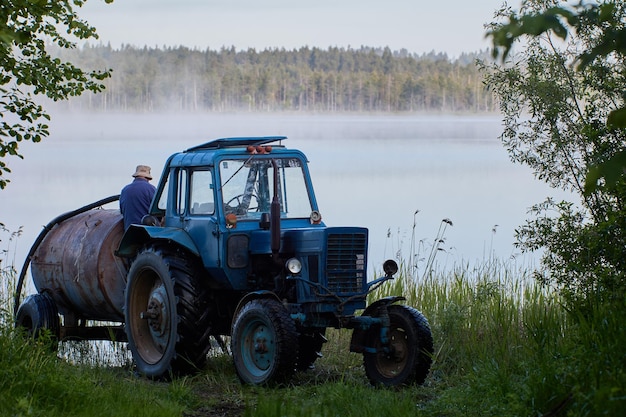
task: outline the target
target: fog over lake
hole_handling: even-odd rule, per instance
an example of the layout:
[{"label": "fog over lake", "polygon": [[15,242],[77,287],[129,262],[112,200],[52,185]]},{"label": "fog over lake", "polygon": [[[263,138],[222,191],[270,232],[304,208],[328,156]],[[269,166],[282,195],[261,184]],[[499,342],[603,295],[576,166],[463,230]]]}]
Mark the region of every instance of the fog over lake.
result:
[{"label": "fog over lake", "polygon": [[[23,226],[23,232],[14,251],[16,268],[20,268],[28,251],[44,225],[58,215],[119,192],[130,180],[137,164],[151,165],[155,186],[165,162],[171,154],[219,137],[281,135],[290,138],[283,145],[300,149],[307,155],[319,206],[325,223],[330,226],[364,226],[370,229],[369,266],[378,269],[384,258],[395,258],[399,250],[407,260],[412,232],[421,244],[420,254],[427,255],[443,219],[449,219],[454,224],[446,229],[438,263],[447,265],[486,260],[491,256],[525,262],[536,257],[523,256],[513,247],[514,229],[526,220],[528,208],[551,194],[558,198],[565,195],[534,179],[529,169],[512,163],[498,138],[501,132],[500,116],[446,115],[314,115],[266,113],[206,114],[54,113],[50,125],[51,135],[39,144],[22,143],[19,148],[25,159],[5,158],[12,171],[8,187],[0,192],[0,221],[12,232]],[[6,249],[7,243],[3,236],[2,249]]]}]

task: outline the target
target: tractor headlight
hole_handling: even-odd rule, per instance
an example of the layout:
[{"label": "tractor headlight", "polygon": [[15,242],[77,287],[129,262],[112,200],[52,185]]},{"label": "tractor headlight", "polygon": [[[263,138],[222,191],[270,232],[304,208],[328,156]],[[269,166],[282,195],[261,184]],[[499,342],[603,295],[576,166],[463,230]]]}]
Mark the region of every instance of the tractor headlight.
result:
[{"label": "tractor headlight", "polygon": [[298,259],[294,258],[289,258],[291,259],[287,260],[285,266],[288,271],[292,274],[297,274],[301,271],[302,267],[301,263]]}]

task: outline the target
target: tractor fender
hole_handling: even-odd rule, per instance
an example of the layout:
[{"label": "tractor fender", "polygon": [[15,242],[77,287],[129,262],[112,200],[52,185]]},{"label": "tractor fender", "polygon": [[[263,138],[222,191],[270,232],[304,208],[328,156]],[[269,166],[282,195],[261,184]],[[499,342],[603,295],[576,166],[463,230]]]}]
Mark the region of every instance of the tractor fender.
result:
[{"label": "tractor fender", "polygon": [[162,241],[180,246],[196,256],[200,256],[200,253],[192,239],[186,231],[180,228],[136,225],[131,225],[124,234],[121,240],[118,248],[115,254],[120,257],[133,257],[141,248],[154,241]]},{"label": "tractor fender", "polygon": [[374,312],[380,307],[378,306],[384,305],[388,306],[397,302],[406,300],[405,296],[389,296],[380,299],[371,304],[366,308],[362,314],[362,316],[374,316]]},{"label": "tractor fender", "polygon": [[239,301],[233,315],[233,324],[236,319],[240,310],[242,309],[244,305],[253,300],[258,299],[272,299],[276,300],[281,303],[282,303],[280,299],[274,292],[266,290],[259,290],[261,291],[256,291],[248,293]]},{"label": "tractor fender", "polygon": [[[378,308],[383,305],[388,306],[397,302],[406,300],[406,298],[402,296],[388,296],[380,299],[369,305],[364,311],[361,316],[365,316],[376,317]],[[350,344],[350,351],[353,352],[362,353],[363,347],[365,343],[365,338],[370,328],[356,327],[353,331]]]}]

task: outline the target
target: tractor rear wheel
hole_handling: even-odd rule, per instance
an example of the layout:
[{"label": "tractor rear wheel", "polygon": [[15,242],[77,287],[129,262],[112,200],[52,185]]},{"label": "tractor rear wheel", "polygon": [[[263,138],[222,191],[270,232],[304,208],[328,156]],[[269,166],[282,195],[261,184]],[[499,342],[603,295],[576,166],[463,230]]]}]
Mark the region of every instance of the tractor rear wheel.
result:
[{"label": "tractor rear wheel", "polygon": [[422,384],[429,372],[432,361],[433,347],[433,341],[429,323],[425,317],[416,309],[402,305],[392,305],[387,308],[390,322],[388,351],[384,351],[380,336],[380,330],[378,326],[369,330],[368,337],[369,341],[368,346],[373,346],[377,353],[364,353],[364,365],[367,377],[373,385],[395,386],[415,383]]},{"label": "tractor rear wheel", "polygon": [[234,321],[231,339],[231,349],[236,370],[241,381],[247,384],[258,385],[284,381],[294,373],[298,352],[298,335],[295,323],[281,303],[272,299],[257,299],[249,302],[242,307]]},{"label": "tractor rear wheel", "polygon": [[183,255],[164,250],[149,248],[140,253],[133,262],[129,270],[125,298],[125,327],[129,344],[138,372],[150,378],[158,378],[189,373],[205,365],[207,351],[210,347],[209,318],[205,291],[199,280],[192,264]]}]

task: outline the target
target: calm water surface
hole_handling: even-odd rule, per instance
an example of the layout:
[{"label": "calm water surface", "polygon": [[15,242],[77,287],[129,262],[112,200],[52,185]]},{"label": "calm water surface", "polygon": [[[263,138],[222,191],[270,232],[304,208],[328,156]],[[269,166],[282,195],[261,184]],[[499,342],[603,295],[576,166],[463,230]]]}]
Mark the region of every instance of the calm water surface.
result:
[{"label": "calm water surface", "polygon": [[527,208],[550,195],[562,196],[536,180],[528,169],[511,163],[498,138],[501,132],[500,118],[496,116],[378,116],[247,114],[53,114],[50,137],[40,144],[25,143],[20,147],[25,160],[9,159],[11,184],[0,193],[0,220],[12,231],[23,225],[23,232],[14,251],[18,271],[29,249],[44,225],[58,215],[119,192],[130,180],[137,164],[150,165],[157,180],[168,155],[219,137],[237,136],[286,135],[285,146],[302,149],[308,157],[319,207],[328,226],[364,226],[370,229],[370,269],[379,266],[385,258],[395,258],[399,251],[406,260],[412,235],[417,240],[420,255],[426,255],[444,219],[449,219],[453,225],[446,228],[438,263],[446,265],[486,260],[491,256],[534,261],[534,257],[521,256],[514,246],[514,229],[526,219]]}]

